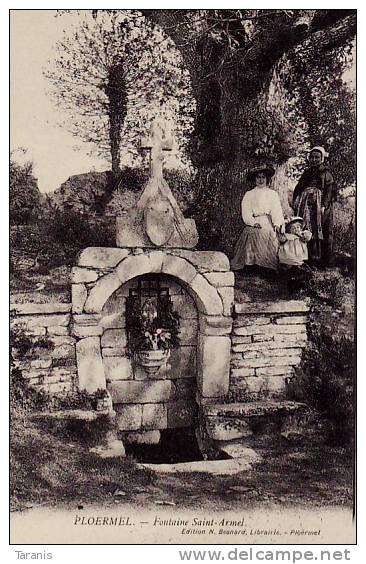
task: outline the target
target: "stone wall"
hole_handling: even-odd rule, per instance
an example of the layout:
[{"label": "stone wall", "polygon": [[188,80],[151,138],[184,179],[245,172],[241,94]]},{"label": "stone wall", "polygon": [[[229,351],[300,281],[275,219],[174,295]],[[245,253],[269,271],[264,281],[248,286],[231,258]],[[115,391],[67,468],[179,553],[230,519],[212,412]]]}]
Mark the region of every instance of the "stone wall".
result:
[{"label": "stone wall", "polygon": [[[72,304],[13,304],[12,309],[12,324],[21,326],[31,338],[47,340],[49,347],[34,346],[31,351],[17,361],[30,385],[56,395],[79,390],[93,391],[106,387],[111,394],[118,429],[126,442],[158,442],[161,431],[167,428],[197,427],[198,432],[212,440],[234,440],[239,431],[228,427],[229,419],[216,416],[213,410],[235,405],[239,414],[245,406],[245,417],[252,417],[250,409],[282,408],[288,382],[301,360],[302,350],[307,341],[306,326],[309,307],[307,301],[286,301],[234,303],[233,273],[229,271],[228,259],[221,253],[172,250],[166,253],[159,251],[91,248],[83,251],[72,273]],[[125,313],[126,298],[142,276],[153,273],[160,276],[161,285],[168,288],[174,308],[180,316],[180,347],[171,351],[166,363],[156,373],[149,373],[128,354]]]},{"label": "stone wall", "polygon": [[234,307],[234,317],[232,337],[229,396],[235,401],[255,400],[265,398],[286,397],[286,384],[294,373],[294,367],[300,363],[303,348],[306,344],[307,338],[306,326],[309,307],[307,301],[286,301],[249,303],[236,303]]},{"label": "stone wall", "polygon": [[55,303],[41,304],[29,303],[27,304],[15,304],[11,306],[12,325],[18,327],[33,340],[34,346],[21,358],[16,358],[16,364],[22,371],[23,376],[27,379],[30,385],[38,389],[42,389],[52,395],[75,391],[77,372],[75,347],[76,339],[70,335],[71,309],[71,304],[63,303]]}]

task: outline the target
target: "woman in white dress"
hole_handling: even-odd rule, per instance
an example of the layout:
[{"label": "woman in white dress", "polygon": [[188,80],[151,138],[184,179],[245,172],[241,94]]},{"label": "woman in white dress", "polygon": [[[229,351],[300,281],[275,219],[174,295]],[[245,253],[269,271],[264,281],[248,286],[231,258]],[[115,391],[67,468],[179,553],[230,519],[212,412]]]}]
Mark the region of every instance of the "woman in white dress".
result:
[{"label": "woman in white dress", "polygon": [[260,267],[274,270],[278,269],[278,251],[279,245],[276,233],[284,223],[283,213],[278,193],[268,187],[275,171],[272,166],[268,165],[255,168],[249,171],[247,177],[249,181],[254,181],[255,187],[244,195],[241,206],[243,219],[245,227],[236,245],[234,256],[231,262],[231,270],[239,270],[249,265],[255,265]]}]

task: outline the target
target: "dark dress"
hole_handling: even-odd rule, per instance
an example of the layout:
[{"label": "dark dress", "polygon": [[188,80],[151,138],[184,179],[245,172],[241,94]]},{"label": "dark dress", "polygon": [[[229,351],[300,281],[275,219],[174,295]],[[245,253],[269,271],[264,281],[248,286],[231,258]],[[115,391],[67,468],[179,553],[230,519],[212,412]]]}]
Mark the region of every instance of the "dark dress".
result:
[{"label": "dark dress", "polygon": [[[333,257],[333,231],[334,227],[333,210],[333,203],[336,201],[337,197],[333,176],[327,167],[323,164],[316,167],[310,167],[304,171],[293,193],[293,208],[296,216],[301,216],[304,220],[304,229],[310,230],[312,234],[312,238],[308,245],[309,257],[310,260],[319,260],[325,265],[331,264]],[[323,215],[320,211],[323,206],[325,209]]]}]

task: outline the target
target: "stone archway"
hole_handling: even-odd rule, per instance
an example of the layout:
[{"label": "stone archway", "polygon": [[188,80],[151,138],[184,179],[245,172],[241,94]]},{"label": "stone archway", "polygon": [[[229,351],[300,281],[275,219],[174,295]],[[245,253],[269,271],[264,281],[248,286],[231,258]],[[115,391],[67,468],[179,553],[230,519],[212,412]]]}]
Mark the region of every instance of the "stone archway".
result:
[{"label": "stone archway", "polygon": [[175,249],[164,251],[89,248],[84,250],[79,258],[79,266],[73,270],[73,334],[81,339],[76,344],[78,368],[78,387],[91,392],[106,385],[103,364],[100,349],[100,340],[104,330],[101,313],[105,303],[116,290],[133,278],[147,274],[164,274],[175,278],[187,291],[195,301],[199,313],[197,359],[197,387],[202,398],[222,398],[227,393],[229,386],[230,353],[232,320],[231,313],[234,295],[233,287],[234,281],[233,273],[229,272],[229,261],[223,253],[191,251]]}]

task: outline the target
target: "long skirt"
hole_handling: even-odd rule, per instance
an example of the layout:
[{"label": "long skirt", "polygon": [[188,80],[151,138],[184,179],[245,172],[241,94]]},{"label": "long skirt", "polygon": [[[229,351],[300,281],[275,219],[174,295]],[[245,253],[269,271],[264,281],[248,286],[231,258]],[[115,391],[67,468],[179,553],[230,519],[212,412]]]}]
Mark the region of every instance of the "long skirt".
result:
[{"label": "long skirt", "polygon": [[258,229],[250,226],[246,226],[243,231],[236,245],[234,256],[231,262],[231,270],[239,270],[243,268],[247,265],[255,265],[266,268],[276,270],[278,267],[278,252],[279,244],[274,230],[264,229]]}]

